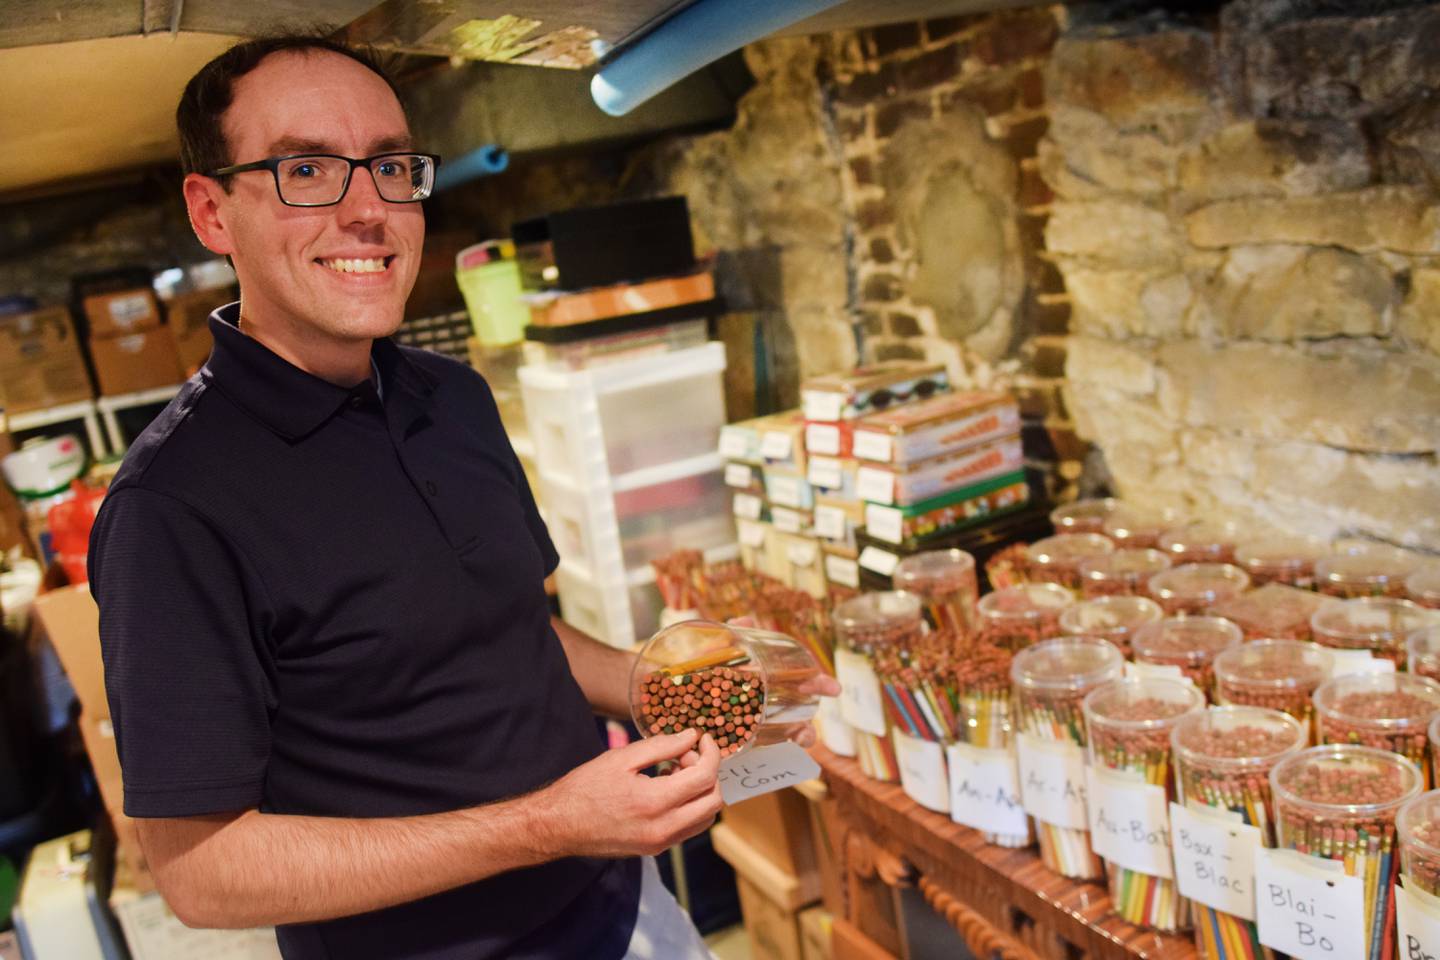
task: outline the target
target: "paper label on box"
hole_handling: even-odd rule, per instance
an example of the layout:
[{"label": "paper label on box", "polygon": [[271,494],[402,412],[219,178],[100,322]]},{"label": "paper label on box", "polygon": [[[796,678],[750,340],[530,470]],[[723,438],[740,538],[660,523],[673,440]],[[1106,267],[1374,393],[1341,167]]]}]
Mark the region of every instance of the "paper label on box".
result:
[{"label": "paper label on box", "polygon": [[805,483],[799,477],[772,474],[767,477],[766,490],[771,501],[788,507],[801,508],[806,506],[802,484]]},{"label": "paper label on box", "polygon": [[763,501],[758,497],[748,494],[734,494],[733,503],[733,512],[738,517],[753,520],[759,520],[763,510]]},{"label": "paper label on box", "polygon": [[946,746],[950,789],[950,807],[952,820],[984,832],[1013,835],[1025,835],[1028,831],[1028,820],[1020,797],[1018,765],[1015,755],[1009,750],[988,749],[955,742]]},{"label": "paper label on box", "polygon": [[897,555],[874,546],[867,546],[861,551],[858,562],[860,566],[885,577],[892,577],[900,559]]},{"label": "paper label on box", "polygon": [[1375,657],[1372,651],[1364,650],[1334,649],[1336,648],[1324,648],[1332,657],[1331,678],[1355,675],[1395,673],[1395,663],[1388,659]]},{"label": "paper label on box", "polygon": [[1042,740],[1027,732],[1017,735],[1017,749],[1022,801],[1026,812],[1045,823],[1077,830],[1087,830],[1085,759],[1084,750],[1073,742]]},{"label": "paper label on box", "polygon": [[1398,935],[1399,957],[1403,960],[1431,960],[1440,955],[1440,899],[1420,889],[1406,886],[1404,879],[1395,887]]},{"label": "paper label on box", "polygon": [[819,544],[812,540],[808,540],[801,542],[793,542],[787,545],[786,552],[788,560],[793,566],[805,568],[813,566],[818,558],[819,550]]},{"label": "paper label on box", "polygon": [[772,523],[776,529],[786,533],[798,534],[803,531],[805,519],[804,515],[795,511],[781,507],[774,507],[772,511]]},{"label": "paper label on box", "polygon": [[741,519],[738,524],[738,537],[743,546],[759,548],[764,546],[767,532],[764,524],[756,521],[748,521]]},{"label": "paper label on box", "polygon": [[844,407],[844,396],[836,392],[812,390],[802,390],[802,407],[804,419],[815,421],[839,421]]},{"label": "paper label on box", "polygon": [[1163,787],[1145,782],[1138,777],[1103,768],[1087,767],[1088,820],[1093,850],[1108,862],[1145,874],[1168,878],[1173,876],[1170,833],[1166,795]]},{"label": "paper label on box", "polygon": [[829,582],[852,588],[859,589],[859,566],[856,561],[845,557],[827,554],[825,558],[825,567],[826,577]]},{"label": "paper label on box", "polygon": [[1179,680],[1194,685],[1190,679],[1179,666],[1172,664],[1156,664],[1133,661],[1125,661],[1124,666],[1124,674],[1127,679],[1140,679],[1159,678]]},{"label": "paper label on box", "polygon": [[108,311],[114,323],[119,327],[128,329],[149,316],[151,309],[149,296],[145,294],[135,294],[133,295],[113,298],[108,301]]},{"label": "paper label on box", "polygon": [[857,495],[863,500],[885,504],[891,504],[894,498],[895,478],[894,474],[887,470],[863,466],[857,469]]},{"label": "paper label on box", "polygon": [[819,776],[820,768],[804,749],[794,742],[786,742],[754,748],[721,762],[718,773],[723,802],[727,805],[792,786]]},{"label": "paper label on box", "polygon": [[843,488],[844,480],[843,461],[830,457],[812,457],[808,463],[807,478],[812,485],[830,490],[838,490]]},{"label": "paper label on box", "polygon": [[1190,809],[1172,802],[1170,808],[1173,858],[1178,888],[1182,895],[1219,911],[1253,921],[1255,917],[1255,851],[1263,845],[1260,828],[1244,823],[1240,815],[1227,810]]},{"label": "paper label on box", "polygon": [[793,445],[792,437],[789,433],[782,431],[766,431],[761,435],[760,453],[766,460],[790,460]]},{"label": "paper label on box", "polygon": [[904,514],[900,509],[871,503],[865,506],[866,532],[871,536],[889,543],[899,544],[903,542],[903,526]]},{"label": "paper label on box", "polygon": [[880,683],[870,663],[864,656],[849,650],[837,648],[835,652],[836,676],[842,686],[840,700],[843,718],[852,728],[878,736],[885,736],[887,726]]},{"label": "paper label on box", "polygon": [[806,425],[806,445],[808,453],[821,455],[838,456],[841,452],[841,435],[840,430],[837,426],[830,424],[811,423]]},{"label": "paper label on box", "polygon": [[1302,960],[1365,960],[1365,936],[1363,880],[1357,876],[1345,876],[1343,863],[1306,855],[1293,850],[1263,848],[1256,851],[1256,895],[1259,938],[1263,944]]},{"label": "paper label on box", "polygon": [[853,757],[856,753],[856,747],[854,731],[844,720],[840,699],[832,697],[820,697],[817,725],[821,742],[830,750],[840,756]]},{"label": "paper label on box", "polygon": [[727,463],[725,470],[725,483],[729,486],[742,489],[748,489],[753,485],[754,477],[753,468],[747,465],[738,463]]},{"label": "paper label on box", "polygon": [[893,443],[889,434],[858,430],[854,433],[853,446],[853,453],[856,458],[884,462],[889,462],[892,458]]},{"label": "paper label on box", "polygon": [[747,434],[739,430],[722,427],[720,435],[719,450],[722,457],[732,460],[743,460],[750,455],[749,444]]},{"label": "paper label on box", "polygon": [[896,729],[893,734],[902,788],[905,793],[923,807],[941,813],[949,813],[949,792],[944,753],[940,743],[913,737]]},{"label": "paper label on box", "polygon": [[814,510],[814,527],[817,535],[829,540],[840,541],[847,539],[848,533],[848,515],[843,509],[827,505],[817,505]]}]

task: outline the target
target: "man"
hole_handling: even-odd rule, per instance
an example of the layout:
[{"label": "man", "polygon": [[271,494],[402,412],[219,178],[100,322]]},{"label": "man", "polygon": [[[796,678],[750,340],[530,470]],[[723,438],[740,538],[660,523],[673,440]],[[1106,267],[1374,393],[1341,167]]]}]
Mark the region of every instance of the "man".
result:
[{"label": "man", "polygon": [[[559,562],[483,380],[459,364],[391,343],[419,265],[425,223],[418,200],[429,194],[436,162],[417,151],[393,87],[364,56],[328,42],[293,38],[245,43],[218,57],[191,79],[178,110],[188,214],[202,244],[234,262],[242,299],[211,316],[212,358],[132,448],[97,519],[90,554],[111,707],[126,781],[125,801],[162,894],[185,923],[216,928],[274,924],[286,958],[705,957],[693,927],[662,889],[649,856],[708,827],[720,807],[717,746],[688,732],[601,753],[591,710],[624,717],[631,657],[550,619],[542,580]],[[680,761],[672,776],[651,779],[640,771],[662,761]]]}]

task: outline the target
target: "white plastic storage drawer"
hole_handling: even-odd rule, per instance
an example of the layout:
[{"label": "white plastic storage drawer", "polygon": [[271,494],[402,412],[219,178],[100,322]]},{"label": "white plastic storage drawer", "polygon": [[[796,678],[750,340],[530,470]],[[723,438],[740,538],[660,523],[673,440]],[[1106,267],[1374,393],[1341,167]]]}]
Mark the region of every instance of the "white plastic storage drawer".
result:
[{"label": "white plastic storage drawer", "polygon": [[572,626],[613,646],[629,649],[639,639],[650,636],[658,629],[659,617],[663,604],[655,583],[631,584],[622,577],[610,577],[608,586],[601,586],[583,570],[563,561],[556,574],[562,618]]},{"label": "white plastic storage drawer", "polygon": [[725,421],[723,379],[725,352],[721,343],[708,343],[700,347],[586,370],[566,370],[549,367],[523,367],[519,373],[538,466],[542,472],[565,478],[581,488],[597,485],[605,475],[619,478],[628,473],[715,451],[720,427]]}]

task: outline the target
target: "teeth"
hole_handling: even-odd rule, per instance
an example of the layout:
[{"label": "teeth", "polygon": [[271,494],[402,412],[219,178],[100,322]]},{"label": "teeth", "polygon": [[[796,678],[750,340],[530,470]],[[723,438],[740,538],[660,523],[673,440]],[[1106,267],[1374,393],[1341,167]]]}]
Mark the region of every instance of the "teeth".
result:
[{"label": "teeth", "polygon": [[384,258],[355,259],[336,258],[332,259],[319,261],[324,265],[339,272],[354,273],[372,273],[383,272],[386,268]]}]

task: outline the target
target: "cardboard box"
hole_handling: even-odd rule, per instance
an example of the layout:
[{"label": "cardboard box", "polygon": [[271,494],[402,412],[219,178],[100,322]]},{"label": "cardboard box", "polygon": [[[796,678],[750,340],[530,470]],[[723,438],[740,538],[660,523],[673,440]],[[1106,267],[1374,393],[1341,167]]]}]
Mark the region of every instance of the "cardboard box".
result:
[{"label": "cardboard box", "polygon": [[750,956],[756,960],[803,960],[801,933],[797,914],[786,910],[783,906],[769,899],[760,889],[738,873],[736,878],[744,926],[751,945]]},{"label": "cardboard box", "polygon": [[15,413],[91,399],[93,390],[69,313],[64,307],[53,307],[31,313],[0,317],[0,388],[7,413]]},{"label": "cardboard box", "polygon": [[40,595],[34,600],[33,611],[41,631],[54,649],[75,691],[83,712],[96,719],[108,719],[110,715],[105,689],[99,637],[98,608],[86,584],[52,590]]},{"label": "cardboard box", "polygon": [[181,370],[187,376],[191,375],[208,360],[213,344],[213,339],[208,322],[209,315],[216,309],[234,300],[234,292],[230,287],[216,290],[197,291],[178,294],[166,303],[167,324],[174,340]]},{"label": "cardboard box", "polygon": [[184,380],[176,346],[168,328],[160,327],[140,333],[117,337],[91,338],[89,347],[102,396],[114,396],[179,384]]},{"label": "cardboard box", "polygon": [[123,780],[112,723],[108,718],[96,719],[82,711],[78,724],[107,815],[116,838],[116,860],[123,867],[131,887],[142,894],[155,890],[155,884],[139,841],[137,823],[123,812]]},{"label": "cardboard box", "polygon": [[821,905],[805,909],[798,915],[801,934],[801,949],[803,960],[832,960],[831,940],[832,914]]},{"label": "cardboard box", "polygon": [[88,334],[91,339],[128,335],[155,329],[162,325],[157,301],[152,290],[143,288],[87,296],[83,301],[83,308],[88,325]]},{"label": "cardboard box", "polygon": [[809,875],[817,869],[817,863],[810,823],[810,802],[794,789],[786,789],[759,796],[727,807],[722,814],[723,824],[755,852],[785,872],[798,877]]},{"label": "cardboard box", "polygon": [[798,876],[788,872],[765,856],[760,849],[743,839],[728,822],[712,828],[711,837],[715,852],[735,870],[743,921],[755,960],[803,960],[799,912],[819,899],[819,877],[812,869],[808,875]]}]

